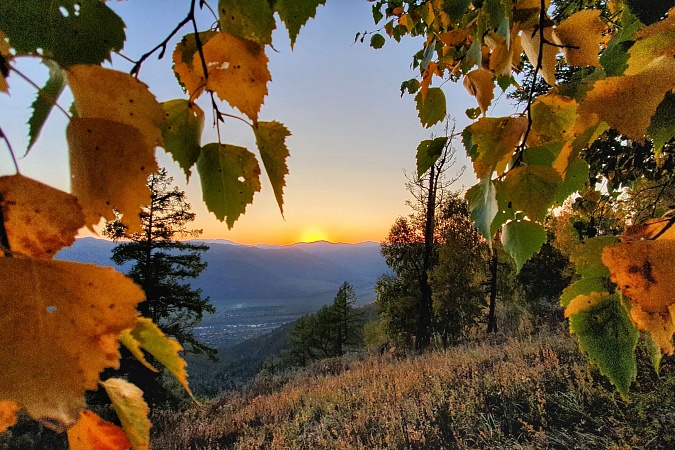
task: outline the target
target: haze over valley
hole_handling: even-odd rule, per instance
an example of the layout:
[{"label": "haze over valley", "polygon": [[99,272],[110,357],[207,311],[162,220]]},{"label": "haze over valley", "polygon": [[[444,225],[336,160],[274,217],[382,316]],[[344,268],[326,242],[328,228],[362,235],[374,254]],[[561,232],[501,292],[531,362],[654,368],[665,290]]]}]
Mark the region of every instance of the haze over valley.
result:
[{"label": "haze over valley", "polygon": [[[216,308],[216,314],[206,317],[194,333],[206,344],[216,347],[229,346],[240,341],[264,334],[305,314],[318,310],[321,306],[331,303],[340,285],[347,280],[355,289],[358,306],[375,301],[374,287],[376,280],[389,270],[379,251],[380,245],[374,242],[354,244],[335,244],[322,241],[311,243],[299,243],[287,246],[261,245],[256,246],[240,245],[224,240],[195,240],[209,246],[202,259],[209,265],[196,280],[190,280],[193,287],[200,288]],[[92,238],[80,238],[72,246],[61,251],[56,258],[114,267],[125,272],[129,267],[115,265],[110,259],[112,250],[117,244],[107,240]]]}]

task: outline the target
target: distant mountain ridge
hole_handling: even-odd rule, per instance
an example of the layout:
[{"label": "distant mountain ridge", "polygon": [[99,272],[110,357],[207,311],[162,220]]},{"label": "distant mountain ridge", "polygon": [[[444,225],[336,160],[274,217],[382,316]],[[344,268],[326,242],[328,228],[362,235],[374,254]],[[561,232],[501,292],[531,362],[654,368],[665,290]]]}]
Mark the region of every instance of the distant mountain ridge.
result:
[{"label": "distant mountain ridge", "polygon": [[[226,344],[259,335],[310,312],[316,311],[323,305],[331,303],[340,285],[347,280],[355,289],[358,304],[365,304],[375,300],[374,287],[377,279],[389,270],[379,251],[379,243],[367,242],[358,244],[330,243],[323,241],[282,246],[261,245],[255,246],[243,245],[223,240],[193,240],[210,246],[203,259],[209,266],[191,286],[202,289],[204,295],[209,296],[217,311],[215,315],[204,320],[200,332],[205,340],[213,344]],[[110,259],[112,250],[117,244],[110,241],[93,238],[79,238],[72,246],[61,251],[56,258],[116,267]],[[117,268],[125,272],[128,267]]]}]

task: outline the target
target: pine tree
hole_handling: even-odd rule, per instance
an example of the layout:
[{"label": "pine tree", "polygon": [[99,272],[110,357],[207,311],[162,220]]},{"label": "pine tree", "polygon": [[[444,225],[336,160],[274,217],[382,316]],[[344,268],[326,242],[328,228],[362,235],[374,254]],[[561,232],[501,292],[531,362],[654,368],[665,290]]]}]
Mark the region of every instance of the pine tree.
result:
[{"label": "pine tree", "polygon": [[151,204],[143,208],[140,214],[144,232],[125,235],[126,227],[118,220],[107,224],[104,234],[116,241],[123,241],[113,251],[112,260],[119,266],[130,261],[133,265],[127,274],[144,289],[147,298],[138,308],[141,314],[152,319],[168,335],[176,339],[189,352],[204,353],[213,358],[217,351],[196,340],[193,330],[205,313],[216,312],[208,298],[202,298],[201,289],[194,289],[183,280],[196,278],[207,266],[202,260],[202,253],[208,250],[208,246],[178,241],[178,237],[197,237],[203,231],[188,228],[188,224],[194,220],[195,216],[186,200],[186,194],[177,187],[170,186],[173,180],[163,168],[148,177],[148,185],[151,191]]}]

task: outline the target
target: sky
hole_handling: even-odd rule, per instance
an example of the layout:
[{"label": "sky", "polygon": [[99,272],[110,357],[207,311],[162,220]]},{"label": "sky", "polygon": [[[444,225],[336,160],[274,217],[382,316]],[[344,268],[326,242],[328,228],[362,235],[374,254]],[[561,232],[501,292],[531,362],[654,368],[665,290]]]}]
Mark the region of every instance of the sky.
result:
[{"label": "sky", "polygon": [[[273,36],[274,50],[267,49],[272,81],[258,120],[282,122],[293,134],[285,141],[291,154],[284,193],[284,215],[280,213],[271,186],[263,173],[261,190],[231,230],[212,215],[203,204],[199,180],[195,170],[188,183],[181,169],[161,148],[156,151],[159,164],[167,168],[175,183],[184,190],[197,216],[193,226],[202,230],[204,239],[225,239],[244,244],[290,244],[296,242],[322,240],[351,243],[383,240],[396,218],[411,211],[406,205],[405,173],[414,172],[416,148],[420,141],[443,133],[440,125],[426,130],[419,122],[412,95],[400,96],[400,83],[418,75],[411,68],[412,55],[422,47],[422,39],[405,38],[400,44],[390,39],[379,51],[353,40],[357,32],[376,31],[384,22],[374,25],[371,14],[371,4],[365,0],[327,0],[326,6],[319,6],[315,19],[303,26],[292,51],[286,30],[279,20]],[[127,42],[122,54],[135,60],[163,40],[189,10],[189,0],[130,0],[107,3],[127,24]],[[65,132],[67,118],[54,109],[37,143],[28,155],[18,160],[22,174],[64,190],[69,190],[68,158]],[[29,108],[36,94],[35,87],[13,75],[9,80],[10,95],[0,94],[0,123],[18,156],[24,155],[27,144]],[[171,52],[182,35],[192,30],[188,26],[169,43],[167,55],[159,61],[153,56],[143,64],[139,77],[161,101],[185,97],[171,70]],[[448,100],[448,113],[456,119],[458,131],[471,123],[463,111],[478,105],[460,84],[446,82],[442,86]],[[245,147],[257,154],[255,140],[250,128],[236,120],[227,120],[221,127],[222,142]],[[455,167],[468,166],[465,175],[453,185],[453,189],[466,189],[476,182],[459,138],[455,143],[458,159]],[[21,60],[17,67],[39,86],[47,78],[47,70],[35,61]],[[207,115],[202,145],[217,141],[208,103],[200,101]],[[489,115],[505,115],[514,112],[510,101],[502,95]],[[0,175],[14,174],[13,166],[4,148],[0,152]],[[111,67],[124,71],[130,70],[131,64],[116,55]],[[210,27],[215,19],[203,11],[198,19],[202,30]],[[58,101],[66,110],[71,103],[72,97],[66,92]],[[244,116],[223,103],[221,111]],[[436,78],[432,86],[439,86],[441,80]],[[214,9],[218,1],[210,0]]]}]

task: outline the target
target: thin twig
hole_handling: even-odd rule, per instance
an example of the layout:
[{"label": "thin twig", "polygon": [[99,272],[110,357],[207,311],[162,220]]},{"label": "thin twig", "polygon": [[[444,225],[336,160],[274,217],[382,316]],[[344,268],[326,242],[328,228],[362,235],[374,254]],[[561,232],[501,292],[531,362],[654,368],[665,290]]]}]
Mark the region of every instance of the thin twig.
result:
[{"label": "thin twig", "polygon": [[12,147],[10,142],[1,127],[0,129],[0,139],[3,139],[5,142],[9,152],[15,168],[17,174],[21,173],[20,172],[16,158]]},{"label": "thin twig", "polygon": [[536,64],[534,68],[533,77],[528,98],[526,109],[527,119],[528,121],[522,142],[518,150],[519,153],[514,164],[515,167],[521,162],[526,142],[531,130],[533,122],[531,108],[533,102],[536,85],[537,74],[542,67],[543,58],[544,36],[544,27],[546,15],[545,0],[541,0],[540,3],[539,26],[537,31],[539,34],[539,49]]},{"label": "thin twig", "polygon": [[194,19],[194,0],[193,0],[191,9],[186,18],[183,19],[171,32],[163,41],[151,50],[140,57],[140,58],[131,69],[130,74],[137,76],[144,61],[158,50],[162,49],[161,50],[158,56],[158,59],[162,59],[166,51],[167,45],[170,39],[174,37],[182,27],[192,20]]},{"label": "thin twig", "polygon": [[15,67],[10,65],[10,69],[20,77],[23,79],[37,90],[40,96],[41,96],[47,101],[60,110],[69,118],[67,119],[72,119],[71,115],[53,99],[48,95],[44,91],[44,90],[24,74]]}]

